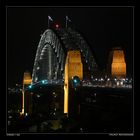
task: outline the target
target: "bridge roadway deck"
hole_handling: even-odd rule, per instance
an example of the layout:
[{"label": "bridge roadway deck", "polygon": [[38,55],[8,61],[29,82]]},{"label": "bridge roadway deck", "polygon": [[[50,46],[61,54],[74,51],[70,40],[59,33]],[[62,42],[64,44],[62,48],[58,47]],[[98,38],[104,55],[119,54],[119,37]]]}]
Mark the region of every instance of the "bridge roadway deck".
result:
[{"label": "bridge roadway deck", "polygon": [[[76,88],[76,91],[79,92],[88,92],[100,94],[101,93],[116,94],[120,94],[124,93],[125,94],[132,93],[133,91],[133,89],[131,88],[125,88],[121,87],[119,88],[105,87],[101,87],[97,86],[99,87],[87,86],[80,86]],[[63,92],[64,90],[64,85],[62,84],[46,84],[44,85],[34,85],[30,90],[28,87],[27,91],[31,92],[46,91],[46,92],[49,91],[47,92],[52,91]],[[75,88],[70,87],[70,91],[71,90]]]}]

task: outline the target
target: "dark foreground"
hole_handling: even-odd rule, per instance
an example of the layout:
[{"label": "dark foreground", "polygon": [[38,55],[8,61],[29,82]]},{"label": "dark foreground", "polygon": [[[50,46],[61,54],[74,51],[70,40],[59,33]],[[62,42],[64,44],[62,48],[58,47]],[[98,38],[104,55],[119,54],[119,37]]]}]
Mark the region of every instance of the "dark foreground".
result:
[{"label": "dark foreground", "polygon": [[[98,133],[96,134],[105,133],[133,133],[133,95],[132,90],[117,90],[115,93],[112,89],[97,91],[87,88],[89,89],[83,88],[85,89],[80,89],[79,93],[82,93],[82,99],[80,109],[80,114],[74,117],[69,118],[61,117],[61,119],[55,119],[49,120],[39,114],[35,114],[31,116],[27,116],[26,118],[21,118],[18,113],[8,113],[7,126],[7,132],[10,133]],[[13,117],[10,119],[9,115]]]}]

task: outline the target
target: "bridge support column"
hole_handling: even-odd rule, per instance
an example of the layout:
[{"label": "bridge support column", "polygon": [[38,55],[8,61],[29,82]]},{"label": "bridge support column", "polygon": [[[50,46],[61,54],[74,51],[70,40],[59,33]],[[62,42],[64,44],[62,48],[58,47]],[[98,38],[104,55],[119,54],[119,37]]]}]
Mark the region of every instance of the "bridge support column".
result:
[{"label": "bridge support column", "polygon": [[24,73],[23,82],[22,97],[22,111],[20,113],[21,117],[23,115],[24,116],[25,114],[25,116],[29,113],[31,112],[31,107],[30,109],[31,103],[31,98],[30,100],[31,94],[26,90],[31,83],[31,76],[29,72],[26,72]]},{"label": "bridge support column", "polygon": [[69,93],[69,82],[74,76],[78,76],[80,79],[81,81],[83,77],[83,64],[82,64],[80,51],[74,50],[72,51],[68,51],[65,64],[64,81],[64,115],[65,113],[68,118],[69,114],[72,110],[69,110],[69,106],[71,102],[69,99],[70,94]]}]

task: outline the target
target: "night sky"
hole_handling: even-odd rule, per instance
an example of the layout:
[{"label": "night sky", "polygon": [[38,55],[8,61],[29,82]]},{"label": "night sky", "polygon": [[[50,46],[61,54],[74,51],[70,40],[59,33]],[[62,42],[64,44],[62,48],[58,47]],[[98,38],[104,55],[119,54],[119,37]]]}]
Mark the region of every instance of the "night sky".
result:
[{"label": "night sky", "polygon": [[22,83],[23,73],[27,70],[32,73],[33,66],[37,48],[38,44],[40,40],[40,35],[47,29],[48,15],[52,17],[55,23],[59,23],[61,27],[65,27],[65,16],[68,15],[72,22],[70,26],[71,26],[82,33],[86,39],[86,40],[94,52],[97,63],[101,69],[104,69],[106,66],[109,50],[117,45],[121,45],[121,47],[125,50],[127,67],[127,73],[132,74],[133,50],[133,8],[131,7],[78,7],[59,7],[55,8],[51,7],[7,7],[7,55],[8,59],[7,67],[8,81],[8,85],[13,85],[16,83]]}]

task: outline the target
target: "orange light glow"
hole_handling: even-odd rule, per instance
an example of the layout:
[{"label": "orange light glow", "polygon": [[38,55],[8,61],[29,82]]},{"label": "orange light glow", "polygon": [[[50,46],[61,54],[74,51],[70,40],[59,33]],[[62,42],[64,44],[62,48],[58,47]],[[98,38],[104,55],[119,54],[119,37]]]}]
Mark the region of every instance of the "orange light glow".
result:
[{"label": "orange light glow", "polygon": [[112,76],[114,76],[118,78],[123,77],[127,76],[126,75],[126,66],[124,54],[123,50],[114,50],[113,55],[113,59],[111,67],[112,67],[111,70]]},{"label": "orange light glow", "polygon": [[64,72],[65,76],[64,87],[64,113],[66,113],[67,115],[68,118],[68,95],[69,88],[68,75],[69,74],[68,71],[68,64],[67,66],[68,62],[68,59],[66,59],[65,70],[65,74]]},{"label": "orange light glow", "polygon": [[24,92],[25,88],[24,90],[25,86],[26,86],[30,85],[32,81],[31,76],[29,72],[24,72],[23,80],[23,84],[22,95],[22,112],[21,110],[20,115],[24,115],[25,111],[25,90]]},{"label": "orange light glow", "polygon": [[72,77],[77,76],[82,80],[83,76],[83,65],[81,59],[81,55],[79,51],[69,51],[66,58],[65,68],[64,77],[65,75],[64,88],[64,113],[66,113],[68,118],[68,108],[69,98],[68,99],[69,95],[69,81]]},{"label": "orange light glow", "polygon": [[21,110],[20,115],[24,115],[24,91],[22,89],[22,112]]},{"label": "orange light glow", "polygon": [[23,80],[23,84],[31,84],[32,81],[31,76],[29,72],[25,72],[24,75]]}]

